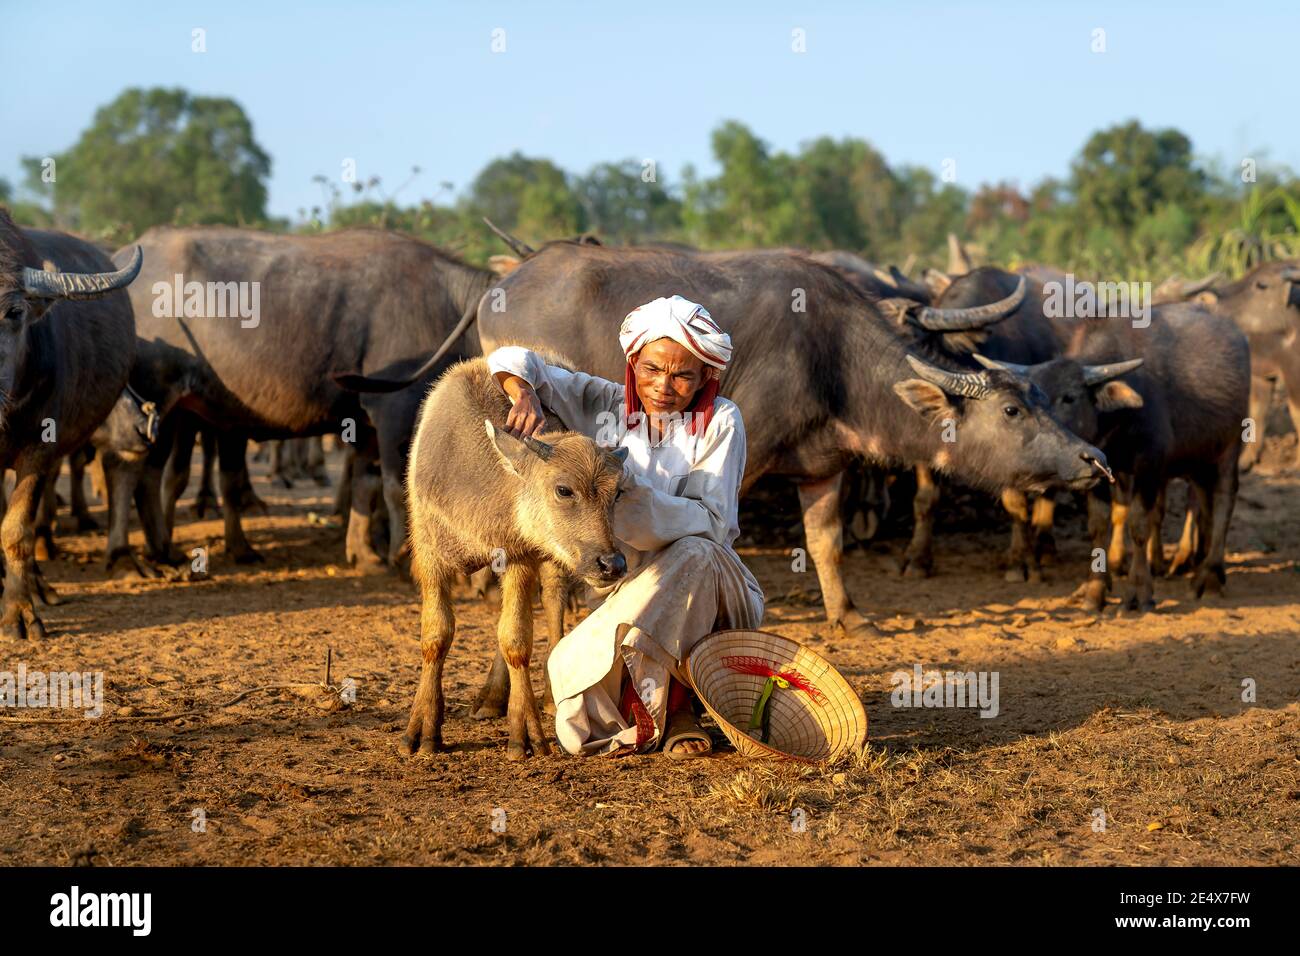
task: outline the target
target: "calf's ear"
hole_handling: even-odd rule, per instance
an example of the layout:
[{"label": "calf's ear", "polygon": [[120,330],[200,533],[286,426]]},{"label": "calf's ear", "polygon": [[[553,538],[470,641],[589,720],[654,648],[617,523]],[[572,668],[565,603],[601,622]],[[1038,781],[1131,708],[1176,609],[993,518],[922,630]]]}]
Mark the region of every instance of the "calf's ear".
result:
[{"label": "calf's ear", "polygon": [[1144,403],[1141,395],[1128,385],[1118,380],[1111,380],[1098,387],[1095,391],[1095,397],[1097,409],[1102,412],[1109,412],[1129,408],[1141,408]]},{"label": "calf's ear", "polygon": [[507,472],[522,477],[525,459],[531,454],[523,443],[505,430],[496,428],[490,420],[484,419],[485,428],[502,466]]},{"label": "calf's ear", "polygon": [[957,410],[950,401],[946,393],[938,386],[920,379],[909,379],[897,383],[893,386],[894,390],[905,403],[928,421],[936,421],[946,418],[957,418]]}]

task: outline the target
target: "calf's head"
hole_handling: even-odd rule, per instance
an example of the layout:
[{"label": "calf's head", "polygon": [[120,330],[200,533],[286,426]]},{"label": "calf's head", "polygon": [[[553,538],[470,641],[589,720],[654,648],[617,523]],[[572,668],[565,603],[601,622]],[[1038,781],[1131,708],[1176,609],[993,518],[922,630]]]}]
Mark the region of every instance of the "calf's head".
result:
[{"label": "calf's head", "polygon": [[612,529],[613,506],[618,496],[627,449],[605,450],[585,436],[567,433],[542,441],[533,437],[520,439],[486,421],[486,428],[502,467],[514,482],[515,514],[522,537],[592,585],[608,585],[627,574],[626,557],[615,547]]},{"label": "calf's head", "polygon": [[1011,488],[1036,492],[1060,485],[1076,489],[1090,487],[1104,472],[1106,461],[1104,453],[1065,429],[1052,416],[1046,395],[1038,387],[1006,370],[995,369],[978,372],[955,372],[935,367],[909,355],[907,360],[919,377],[895,383],[894,389],[903,401],[937,428],[942,442],[932,464],[949,468],[967,480],[991,489]]}]

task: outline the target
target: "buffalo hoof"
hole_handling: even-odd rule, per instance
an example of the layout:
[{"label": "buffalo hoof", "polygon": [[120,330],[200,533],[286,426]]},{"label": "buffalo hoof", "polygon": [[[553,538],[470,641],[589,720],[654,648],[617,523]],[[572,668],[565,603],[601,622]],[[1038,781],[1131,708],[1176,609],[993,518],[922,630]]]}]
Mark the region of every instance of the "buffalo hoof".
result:
[{"label": "buffalo hoof", "polygon": [[106,573],[111,580],[142,580],[159,577],[160,573],[151,568],[146,569],[135,557],[129,549],[121,549],[110,555],[106,564]]},{"label": "buffalo hoof", "polygon": [[433,758],[436,754],[448,752],[450,748],[439,738],[429,737],[422,737],[418,732],[413,736],[404,733],[397,747],[399,755],[406,757],[416,757],[427,760]]},{"label": "buffalo hoof", "polygon": [[221,510],[217,496],[211,492],[200,492],[196,497],[194,505],[194,512],[199,519],[204,518],[209,512],[215,517],[221,517]]},{"label": "buffalo hoof", "polygon": [[843,632],[846,637],[870,639],[879,638],[884,636],[882,631],[855,608],[851,608],[841,619],[832,622],[835,627]]},{"label": "buffalo hoof", "polygon": [[1226,574],[1222,568],[1215,568],[1201,567],[1192,578],[1191,585],[1194,596],[1199,599],[1206,595],[1217,596],[1221,595],[1226,584]]},{"label": "buffalo hoof", "polygon": [[76,518],[76,531],[79,533],[86,533],[99,530],[99,524],[94,518],[88,515],[78,515]]},{"label": "buffalo hoof", "polygon": [[1044,583],[1044,576],[1040,567],[1034,567],[1029,570],[1028,577],[1028,583],[1033,584],[1040,584]]},{"label": "buffalo hoof", "polygon": [[54,560],[59,552],[51,534],[47,531],[39,533],[35,538],[33,554],[36,560],[44,562]]},{"label": "buffalo hoof", "polygon": [[245,547],[231,552],[233,559],[237,564],[246,565],[265,563],[265,558],[255,549],[250,546]]},{"label": "buffalo hoof", "polygon": [[373,552],[364,552],[350,559],[352,566],[361,573],[367,575],[375,575],[382,574],[387,571],[387,567],[382,558]]},{"label": "buffalo hoof", "polygon": [[1028,577],[1022,564],[1015,564],[1007,568],[1004,574],[1004,580],[1010,583],[1025,583]]},{"label": "buffalo hoof", "polygon": [[63,600],[54,587],[49,584],[39,570],[34,576],[30,585],[31,591],[44,606],[57,606],[62,604]]},{"label": "buffalo hoof", "polygon": [[47,636],[43,623],[30,603],[23,605],[10,605],[0,620],[0,637],[10,641],[31,640],[43,640]]},{"label": "buffalo hoof", "polygon": [[1134,594],[1126,597],[1117,610],[1117,617],[1128,619],[1139,618],[1155,610],[1156,604],[1152,598],[1140,599]]}]

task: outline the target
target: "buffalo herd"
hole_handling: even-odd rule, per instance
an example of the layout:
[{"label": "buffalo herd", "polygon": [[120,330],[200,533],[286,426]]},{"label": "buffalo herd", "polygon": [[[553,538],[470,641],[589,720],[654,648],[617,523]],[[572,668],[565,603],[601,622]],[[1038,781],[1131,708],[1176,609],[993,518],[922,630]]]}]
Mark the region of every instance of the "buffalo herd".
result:
[{"label": "buffalo herd", "polygon": [[[437,387],[462,389],[465,407],[502,402],[471,360],[507,343],[543,349],[588,372],[622,382],[618,327],[630,309],[673,292],[703,303],[734,341],[734,355],[720,388],[743,412],[749,442],[743,494],[763,475],[788,476],[797,488],[806,539],[829,621],[852,634],[878,634],[869,604],[851,599],[841,573],[845,523],[865,469],[915,471],[914,532],[900,560],[903,574],[932,574],[940,475],[1000,497],[1011,518],[1007,580],[1035,579],[1052,540],[1053,502],[1066,490],[1085,494],[1093,560],[1078,593],[1087,612],[1103,611],[1114,572],[1125,566],[1119,613],[1140,613],[1153,607],[1153,576],[1187,570],[1195,595],[1223,588],[1225,544],[1241,470],[1256,463],[1274,382],[1281,383],[1293,421],[1300,423],[1300,264],[1270,261],[1233,282],[1165,283],[1148,302],[1104,302],[1084,316],[1060,307],[1059,284],[1075,280],[1052,269],[963,268],[917,280],[849,254],[780,249],[704,252],[673,244],[613,247],[585,236],[532,247],[498,231],[514,251],[482,270],[407,234],[368,228],[289,236],[231,227],[155,227],[110,258],[93,244],[62,233],[20,227],[0,208],[0,458],[16,475],[0,527],[5,572],[1,626],[11,640],[44,636],[38,606],[59,600],[40,572],[37,553],[52,546],[53,481],[66,459],[74,472],[73,503],[87,529],[79,469],[99,458],[109,510],[107,564],[112,573],[150,575],[190,559],[173,542],[177,500],[188,484],[196,439],[206,451],[200,505],[213,503],[209,468],[217,467],[227,554],[237,562],[258,561],[240,519],[256,503],[246,461],[249,443],[338,435],[345,450],[346,559],[367,570],[406,564],[444,591],[451,576],[489,563],[494,507],[487,445],[527,467],[554,449],[523,446],[505,433],[459,441],[434,422],[439,446],[411,449],[425,394],[454,365],[464,370]],[[406,496],[408,461],[437,481],[472,487],[479,502],[462,516]],[[1171,482],[1186,482],[1189,504],[1177,555],[1166,563],[1160,530]],[[441,734],[440,675],[425,674],[428,724],[408,729],[411,746]],[[534,567],[505,582],[507,603],[523,614],[546,570]],[[512,747],[539,734],[535,707],[512,708]],[[564,450],[572,468],[612,468],[593,447]],[[504,701],[506,668],[499,663],[481,699]],[[133,554],[126,533],[133,506],[143,533],[144,553]],[[386,514],[387,546],[372,530]]]}]

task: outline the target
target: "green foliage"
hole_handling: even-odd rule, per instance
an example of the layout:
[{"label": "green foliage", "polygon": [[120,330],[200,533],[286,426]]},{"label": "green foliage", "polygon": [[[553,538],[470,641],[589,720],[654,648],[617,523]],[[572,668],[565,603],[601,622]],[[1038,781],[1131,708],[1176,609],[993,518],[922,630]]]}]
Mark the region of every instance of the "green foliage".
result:
[{"label": "green foliage", "polygon": [[55,182],[45,182],[42,158],[24,157],[30,191],[52,202],[55,221],[95,236],[122,242],[154,225],[229,222],[244,224],[264,224],[271,160],[254,139],[250,121],[236,101],[225,98],[195,96],[181,89],[129,89],[98,111],[91,124],[72,147],[54,157]]},{"label": "green foliage", "polygon": [[[977,263],[1047,264],[1095,278],[1142,279],[1219,270],[1236,277],[1266,259],[1300,257],[1300,182],[1286,169],[1259,169],[1258,182],[1240,182],[1237,168],[1216,171],[1195,157],[1188,137],[1173,129],[1150,130],[1133,121],[1095,132],[1083,145],[1064,179],[1047,178],[1024,189],[1011,181],[983,185],[972,192],[917,166],[893,166],[864,139],[819,137],[790,152],[775,150],[748,127],[732,119],[715,128],[710,143],[716,172],[705,177],[687,165],[676,182],[634,159],[599,163],[573,176],[549,160],[516,153],[489,162],[461,195],[443,181],[409,205],[398,201],[407,188],[421,189],[420,168],[390,193],[376,176],[352,184],[319,174],[322,204],[297,211],[300,231],[366,226],[404,230],[481,263],[507,249],[482,225],[483,216],[532,245],[591,231],[607,243],[684,242],[703,248],[792,247],[848,250],[876,262],[946,267],[948,233],[960,235]],[[221,222],[284,229],[290,224],[266,219],[265,204],[270,164],[239,105],[229,99],[196,97],[182,90],[128,90],[100,110],[75,145],[56,158],[57,182],[45,183],[43,160],[25,157],[27,197],[0,179],[0,198],[22,223],[59,224],[119,243],[155,224]]]}]

